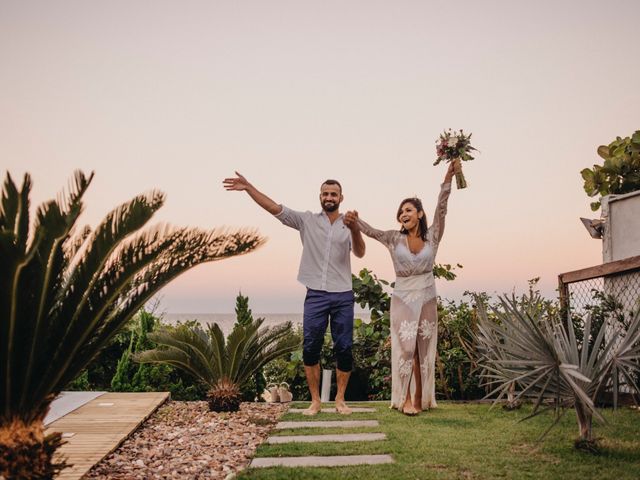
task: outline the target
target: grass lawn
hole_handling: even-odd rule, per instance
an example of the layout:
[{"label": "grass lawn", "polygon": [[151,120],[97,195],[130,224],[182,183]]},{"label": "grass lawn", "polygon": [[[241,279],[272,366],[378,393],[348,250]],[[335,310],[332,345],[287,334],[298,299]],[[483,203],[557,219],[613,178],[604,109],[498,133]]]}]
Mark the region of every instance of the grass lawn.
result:
[{"label": "grass lawn", "polygon": [[[552,420],[551,413],[520,423],[515,423],[530,411],[529,407],[509,412],[497,407],[489,412],[489,405],[439,402],[439,408],[411,418],[387,408],[388,403],[352,404],[376,408],[376,413],[358,413],[351,416],[353,420],[377,419],[380,423],[380,427],[351,429],[302,429],[274,431],[273,435],[325,434],[334,433],[383,432],[388,436],[386,441],[369,442],[261,445],[255,457],[322,455],[375,454],[385,453],[392,454],[396,464],[331,468],[285,468],[249,469],[238,475],[239,479],[405,479],[491,479],[496,478],[519,479],[640,479],[640,411],[624,408],[615,412],[608,410],[603,412],[608,424],[594,426],[595,435],[601,439],[602,453],[597,456],[575,450],[572,443],[578,434],[574,411],[568,412],[557,427],[553,429],[542,443],[537,443],[538,438]],[[346,418],[336,414],[320,414],[313,420],[333,420]],[[281,420],[286,421],[310,419],[300,414],[288,413]],[[305,407],[307,404],[297,403],[294,407]]]}]

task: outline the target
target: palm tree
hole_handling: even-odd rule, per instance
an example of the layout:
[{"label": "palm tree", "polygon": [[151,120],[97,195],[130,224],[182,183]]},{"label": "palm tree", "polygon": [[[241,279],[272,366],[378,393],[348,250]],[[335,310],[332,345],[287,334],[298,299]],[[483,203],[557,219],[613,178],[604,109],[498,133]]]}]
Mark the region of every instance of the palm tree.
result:
[{"label": "palm tree", "polygon": [[165,363],[183,369],[198,378],[210,387],[207,397],[210,411],[238,411],[241,400],[241,386],[257,371],[269,362],[298,348],[298,340],[291,332],[291,321],[272,327],[260,328],[264,320],[259,318],[242,325],[237,323],[226,341],[223,333],[217,323],[207,325],[206,331],[199,326],[193,327],[181,325],[173,329],[162,329],[149,335],[150,339],[162,347],[137,354],[135,360],[144,363]]},{"label": "palm tree", "polygon": [[110,212],[95,230],[75,226],[83,209],[82,198],[94,177],[77,171],[67,192],[39,207],[32,225],[30,220],[29,199],[32,184],[30,176],[26,173],[20,191],[8,173],[4,182],[0,204],[0,478],[51,478],[65,466],[63,462],[53,464],[52,455],[61,442],[61,435],[57,433],[44,437],[43,421],[55,396],[80,372],[117,332],[153,295],[174,278],[196,265],[249,252],[263,243],[264,239],[252,230],[223,230],[205,231],[161,225],[142,229],[164,202],[164,194],[157,191],[138,196]]},{"label": "palm tree", "polygon": [[501,308],[493,308],[495,320],[489,319],[483,302],[477,299],[479,322],[476,338],[480,357],[479,364],[484,369],[482,374],[488,384],[496,388],[486,396],[498,395],[496,402],[509,392],[510,387],[517,384],[521,388],[514,399],[532,398],[534,402],[532,414],[525,418],[530,418],[550,408],[554,408],[555,420],[545,434],[556,424],[568,409],[572,408],[576,411],[579,433],[576,447],[593,450],[597,447],[592,434],[592,421],[594,417],[601,422],[605,421],[595,406],[596,399],[605,388],[612,387],[614,392],[614,406],[617,406],[618,380],[622,377],[627,385],[635,391],[639,390],[634,378],[636,372],[640,371],[640,310],[639,308],[621,340],[615,331],[608,335],[606,321],[590,342],[591,319],[588,315],[581,327],[583,342],[578,342],[574,324],[570,319],[564,324],[558,314],[542,307],[543,302],[538,295],[532,295],[528,300],[519,302],[514,298],[500,298]]}]

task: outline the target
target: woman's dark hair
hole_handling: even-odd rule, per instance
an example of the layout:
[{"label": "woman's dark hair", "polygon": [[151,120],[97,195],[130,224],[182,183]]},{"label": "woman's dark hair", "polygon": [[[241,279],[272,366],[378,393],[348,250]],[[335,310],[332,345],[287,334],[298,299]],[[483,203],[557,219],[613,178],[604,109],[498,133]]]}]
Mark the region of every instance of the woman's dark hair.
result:
[{"label": "woman's dark hair", "polygon": [[[427,241],[427,234],[428,230],[426,218],[426,214],[424,211],[421,200],[419,198],[413,197],[402,200],[398,209],[396,217],[397,221],[400,221],[400,217],[402,212],[402,208],[406,203],[410,203],[415,207],[418,212],[423,212],[422,218],[419,218],[419,232],[420,236],[423,241]],[[402,226],[400,230],[401,234],[408,234],[408,231]]]}]

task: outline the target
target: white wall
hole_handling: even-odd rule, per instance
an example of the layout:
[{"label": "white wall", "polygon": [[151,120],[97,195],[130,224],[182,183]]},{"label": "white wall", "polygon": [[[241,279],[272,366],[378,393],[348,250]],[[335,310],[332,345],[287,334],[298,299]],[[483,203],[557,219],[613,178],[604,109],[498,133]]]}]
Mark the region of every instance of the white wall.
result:
[{"label": "white wall", "polygon": [[624,195],[610,195],[602,199],[602,211],[605,222],[605,230],[603,240],[603,263],[619,260],[640,255],[640,190]]}]

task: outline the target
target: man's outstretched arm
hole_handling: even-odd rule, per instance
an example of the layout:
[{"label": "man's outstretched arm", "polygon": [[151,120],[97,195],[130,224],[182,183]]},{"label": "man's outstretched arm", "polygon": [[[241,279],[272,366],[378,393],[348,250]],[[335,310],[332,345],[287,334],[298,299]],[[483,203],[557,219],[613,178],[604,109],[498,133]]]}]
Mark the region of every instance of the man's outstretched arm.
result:
[{"label": "man's outstretched arm", "polygon": [[246,178],[236,171],[236,177],[230,178],[225,178],[223,181],[224,188],[229,191],[246,191],[255,202],[271,214],[276,215],[280,214],[282,211],[282,207],[267,196],[255,188]]}]

